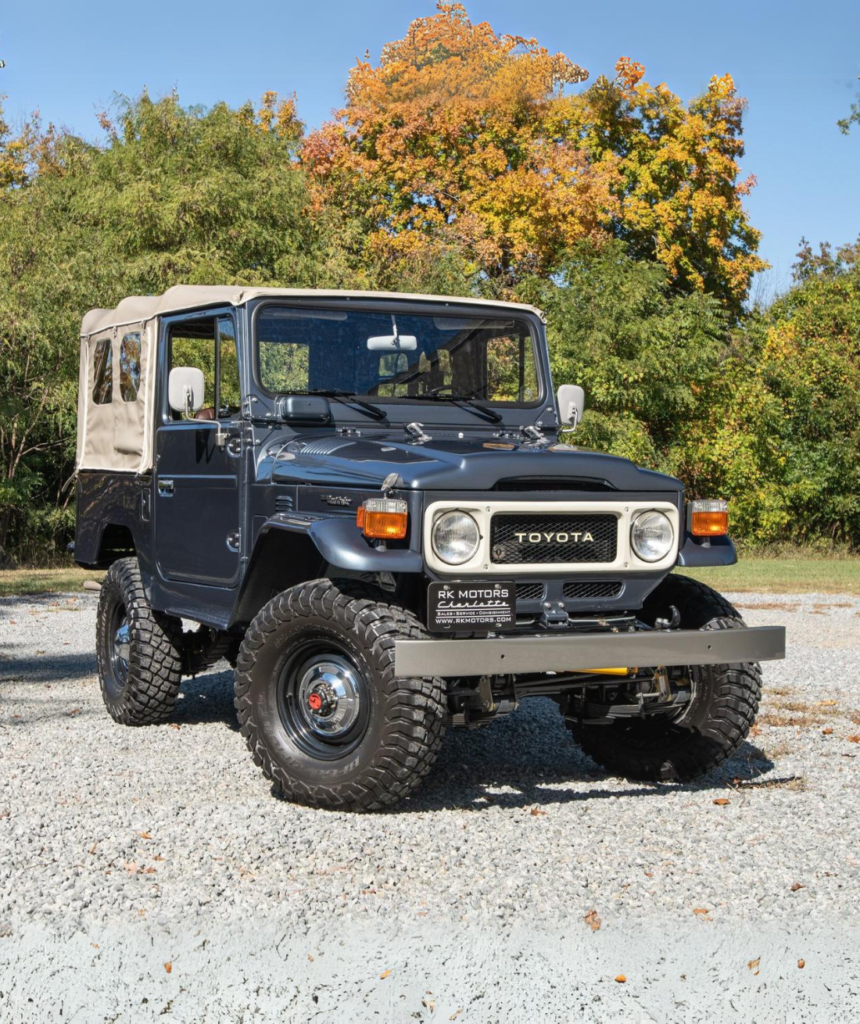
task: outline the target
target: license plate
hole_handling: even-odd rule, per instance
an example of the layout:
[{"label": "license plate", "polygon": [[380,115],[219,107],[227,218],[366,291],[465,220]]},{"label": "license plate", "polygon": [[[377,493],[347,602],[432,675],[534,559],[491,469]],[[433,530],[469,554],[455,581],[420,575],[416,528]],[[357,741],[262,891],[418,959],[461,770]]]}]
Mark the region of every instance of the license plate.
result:
[{"label": "license plate", "polygon": [[514,581],[493,581],[486,583],[430,583],[428,593],[428,628],[434,631],[469,632],[475,630],[502,630],[514,628],[516,621],[516,589]]}]

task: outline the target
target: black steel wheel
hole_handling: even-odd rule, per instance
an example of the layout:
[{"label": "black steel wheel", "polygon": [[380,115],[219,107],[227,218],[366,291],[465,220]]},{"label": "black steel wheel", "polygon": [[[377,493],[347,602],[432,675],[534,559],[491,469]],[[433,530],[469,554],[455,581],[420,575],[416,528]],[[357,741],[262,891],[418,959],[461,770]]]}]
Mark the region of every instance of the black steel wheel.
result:
[{"label": "black steel wheel", "polygon": [[406,796],[421,780],[434,761],[441,743],[446,713],[444,686],[440,678],[395,678],[394,647],[397,637],[425,637],[425,630],[410,612],[385,602],[383,593],[348,582],[323,579],[303,584],[274,597],[255,617],[240,648],[236,677],[236,704],[241,730],[257,764],[273,782],[277,792],[294,801],[314,806],[356,810],[378,810]]},{"label": "black steel wheel", "polygon": [[[691,701],[675,716],[658,716],[628,720],[618,719],[608,725],[586,724],[569,718],[566,722],[576,741],[588,755],[608,771],[631,779],[647,781],[689,781],[705,775],[735,753],[748,734],[757,713],[761,694],[761,674],[759,665],[754,662],[690,667],[685,671],[691,682]],[[676,607],[681,615],[680,627],[688,629],[728,629],[747,628],[736,609],[718,593],[700,582],[671,573],[648,598],[639,617],[652,626],[658,617],[670,618],[670,606]]]},{"label": "black steel wheel", "polygon": [[155,612],[148,606],[136,558],[124,558],[113,563],[106,575],[99,596],[96,643],[99,678],[104,703],[112,717],[121,724],[140,725],[157,723],[169,718],[175,703],[181,681],[181,622]]}]

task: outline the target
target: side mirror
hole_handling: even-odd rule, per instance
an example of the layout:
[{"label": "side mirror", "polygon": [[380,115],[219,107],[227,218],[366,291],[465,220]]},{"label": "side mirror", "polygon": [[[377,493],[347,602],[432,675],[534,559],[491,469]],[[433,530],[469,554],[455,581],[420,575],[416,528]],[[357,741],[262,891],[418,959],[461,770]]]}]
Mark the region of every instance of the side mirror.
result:
[{"label": "side mirror", "polygon": [[585,408],[585,395],[582,387],[572,384],[565,384],[558,388],[557,396],[560,421],[574,429],[581,421]]},{"label": "side mirror", "polygon": [[170,408],[174,411],[192,418],[197,411],[202,408],[204,401],[204,372],[198,368],[181,366],[172,368],[169,375],[168,390],[168,397]]}]

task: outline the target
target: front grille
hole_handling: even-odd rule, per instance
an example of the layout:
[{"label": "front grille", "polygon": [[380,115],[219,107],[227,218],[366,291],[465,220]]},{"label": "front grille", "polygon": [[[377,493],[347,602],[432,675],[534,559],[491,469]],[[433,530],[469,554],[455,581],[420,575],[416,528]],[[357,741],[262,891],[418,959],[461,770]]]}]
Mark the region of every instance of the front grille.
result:
[{"label": "front grille", "polygon": [[543,599],[545,592],[545,584],[538,582],[526,582],[524,583],[518,583],[516,587],[516,594],[517,600],[528,601],[538,601]]},{"label": "front grille", "polygon": [[603,598],[614,598],[620,595],[622,588],[622,581],[569,581],[564,584],[563,591],[564,597],[574,599]]},{"label": "front grille", "polygon": [[497,564],[600,563],[611,563],[616,557],[618,522],[616,515],[601,513],[517,513],[496,513],[491,519],[491,559]]}]

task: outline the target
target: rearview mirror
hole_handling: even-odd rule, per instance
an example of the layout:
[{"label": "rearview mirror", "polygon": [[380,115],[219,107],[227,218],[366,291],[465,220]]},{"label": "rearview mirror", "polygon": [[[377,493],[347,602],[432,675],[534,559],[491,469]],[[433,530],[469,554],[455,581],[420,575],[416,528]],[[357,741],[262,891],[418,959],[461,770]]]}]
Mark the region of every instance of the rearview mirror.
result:
[{"label": "rearview mirror", "polygon": [[169,376],[168,391],[169,404],[171,409],[190,418],[203,407],[204,399],[204,373],[199,368],[178,366],[171,369]]},{"label": "rearview mirror", "polygon": [[417,348],[417,338],[413,336],[395,334],[392,335],[368,337],[367,342],[368,351],[396,352],[405,351],[415,351]]},{"label": "rearview mirror", "polygon": [[573,384],[565,384],[558,388],[557,396],[560,421],[574,429],[580,423],[585,409],[585,397],[583,388]]}]

